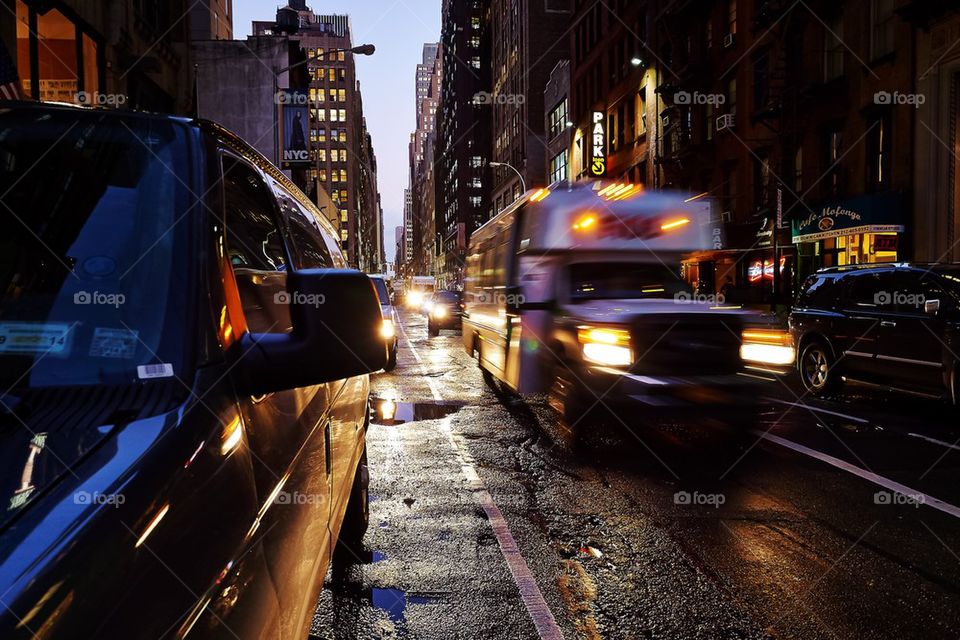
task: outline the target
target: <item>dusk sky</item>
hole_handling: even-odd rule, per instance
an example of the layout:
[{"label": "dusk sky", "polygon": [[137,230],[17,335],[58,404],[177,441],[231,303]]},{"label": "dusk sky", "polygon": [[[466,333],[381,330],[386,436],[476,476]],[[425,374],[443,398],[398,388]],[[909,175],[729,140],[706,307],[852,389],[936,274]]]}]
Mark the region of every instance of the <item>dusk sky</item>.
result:
[{"label": "dusk sky", "polygon": [[[415,81],[416,65],[420,62],[424,43],[438,41],[440,30],[440,0],[340,0],[330,1],[308,0],[308,5],[317,13],[345,13],[351,15],[355,44],[373,43],[378,49],[373,57],[357,57],[357,72],[363,94],[364,110],[377,154],[379,185],[384,212],[384,230],[387,259],[393,261],[395,252],[394,229],[402,223],[403,192],[408,182],[408,137],[415,127]],[[273,20],[279,4],[260,0],[234,0],[234,32],[237,39],[245,39],[250,33],[252,20]]]}]

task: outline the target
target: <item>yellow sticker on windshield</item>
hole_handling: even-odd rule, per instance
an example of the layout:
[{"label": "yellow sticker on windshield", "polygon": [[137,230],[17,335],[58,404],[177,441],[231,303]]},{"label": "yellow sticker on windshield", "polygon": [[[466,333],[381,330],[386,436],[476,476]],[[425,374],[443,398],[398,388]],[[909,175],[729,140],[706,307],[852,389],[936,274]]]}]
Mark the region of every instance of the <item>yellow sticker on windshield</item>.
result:
[{"label": "yellow sticker on windshield", "polygon": [[0,355],[25,355],[40,354],[56,356],[65,356],[69,354],[71,333],[72,326],[67,324],[41,323],[0,323]]}]

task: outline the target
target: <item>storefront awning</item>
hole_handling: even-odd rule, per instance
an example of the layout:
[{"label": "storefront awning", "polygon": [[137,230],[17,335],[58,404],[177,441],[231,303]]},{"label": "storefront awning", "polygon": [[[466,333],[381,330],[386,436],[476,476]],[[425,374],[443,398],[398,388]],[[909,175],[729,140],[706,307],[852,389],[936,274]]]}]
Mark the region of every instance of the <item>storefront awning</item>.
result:
[{"label": "storefront awning", "polygon": [[905,231],[902,194],[893,192],[886,192],[824,203],[814,208],[813,212],[792,224],[792,243],[816,242],[823,239],[867,233],[897,233]]}]

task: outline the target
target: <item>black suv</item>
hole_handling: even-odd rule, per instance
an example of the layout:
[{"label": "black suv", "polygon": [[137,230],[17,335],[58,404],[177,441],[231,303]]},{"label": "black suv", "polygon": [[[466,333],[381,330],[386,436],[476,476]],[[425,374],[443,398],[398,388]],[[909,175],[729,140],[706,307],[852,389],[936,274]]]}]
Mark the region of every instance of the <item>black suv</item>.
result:
[{"label": "black suv", "polygon": [[960,265],[936,264],[889,264],[825,269],[813,275],[805,282],[790,317],[790,329],[797,347],[799,373],[805,387],[812,393],[822,395],[836,391],[844,379],[849,379],[915,394],[945,398],[954,403],[958,401],[957,358],[960,323]]},{"label": "black suv", "polygon": [[369,277],[346,269],[334,229],[320,211],[280,172],[244,142],[214,124],[171,117],[0,102],[0,410],[0,594],[0,638],[304,638],[307,634],[337,539],[355,550],[368,522],[365,430],[368,418],[369,372],[383,368],[388,357],[380,305]]}]

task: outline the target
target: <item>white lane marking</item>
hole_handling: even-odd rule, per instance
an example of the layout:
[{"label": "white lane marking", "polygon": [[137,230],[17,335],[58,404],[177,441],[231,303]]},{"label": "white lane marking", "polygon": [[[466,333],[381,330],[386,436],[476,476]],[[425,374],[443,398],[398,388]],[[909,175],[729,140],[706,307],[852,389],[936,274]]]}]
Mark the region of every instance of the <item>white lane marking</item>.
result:
[{"label": "white lane marking", "polygon": [[869,420],[841,413],[802,403],[795,403],[771,397],[767,397],[766,400],[794,407],[835,416],[854,421],[863,424],[869,424]]},{"label": "white lane marking", "polygon": [[[423,361],[419,353],[414,347],[412,342],[409,338],[402,323],[398,323],[403,337],[407,344],[408,349],[410,350],[418,364],[425,369]],[[427,374],[426,380],[435,401],[441,402],[443,399],[438,387],[434,379]]]},{"label": "white lane marking", "polygon": [[910,432],[908,435],[914,437],[927,441],[931,443],[937,444],[950,449],[956,450],[960,450],[960,446],[942,441],[919,434]]},{"label": "white lane marking", "polygon": [[[462,472],[472,492],[486,515],[528,614],[542,640],[563,640],[563,635],[530,569],[522,555],[505,519],[476,470],[473,459],[461,436],[455,435],[451,427],[452,415],[443,419],[442,429],[446,434],[451,446],[461,465]],[[401,332],[416,361],[423,369],[423,361],[407,335],[401,323]],[[428,378],[434,398],[438,401],[442,401],[442,397],[432,379]]]},{"label": "white lane marking", "polygon": [[772,434],[759,431],[753,432],[762,438],[821,461],[899,494],[910,497],[921,497],[920,503],[943,512],[956,518],[960,518],[960,508],[894,481],[878,475],[839,459]]}]

